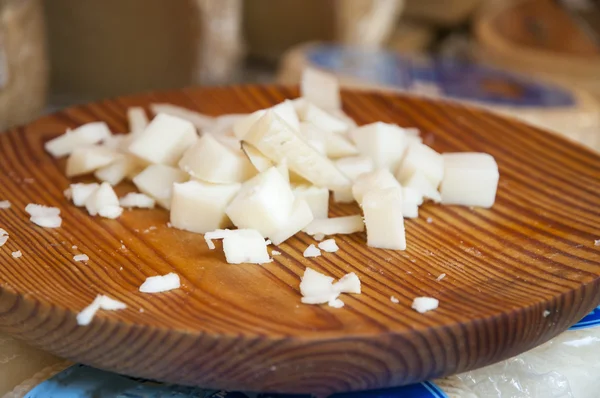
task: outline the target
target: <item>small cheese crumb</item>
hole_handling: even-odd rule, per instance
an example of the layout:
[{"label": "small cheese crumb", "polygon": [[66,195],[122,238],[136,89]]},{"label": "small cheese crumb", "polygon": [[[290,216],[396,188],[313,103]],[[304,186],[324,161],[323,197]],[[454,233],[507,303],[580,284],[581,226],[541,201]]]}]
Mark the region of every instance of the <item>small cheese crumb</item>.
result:
[{"label": "small cheese crumb", "polygon": [[31,216],[30,221],[39,226],[46,228],[57,228],[61,226],[62,222],[60,215],[60,209],[53,207],[43,206],[45,205],[31,204],[31,203],[26,206],[25,211]]},{"label": "small cheese crumb", "polygon": [[7,241],[9,237],[8,234],[8,232],[1,228],[0,229],[0,247],[2,247]]},{"label": "small cheese crumb", "polygon": [[436,280],[439,281],[440,281],[446,277],[446,275],[447,274],[443,273],[439,275]]},{"label": "small cheese crumb", "polygon": [[268,247],[268,245],[272,245],[272,241],[268,239],[265,241],[266,246],[267,245]]},{"label": "small cheese crumb", "polygon": [[427,223],[431,223],[429,224],[433,223],[433,219],[430,217],[429,217],[426,219]]},{"label": "small cheese crumb", "polygon": [[132,192],[119,199],[120,206],[127,208],[146,208],[150,209],[155,207],[155,200],[149,196],[145,194],[141,193],[136,193]]},{"label": "small cheese crumb", "polygon": [[545,318],[549,316],[551,313],[549,310],[545,310],[543,313],[543,317]]},{"label": "small cheese crumb", "polygon": [[178,275],[174,273],[170,273],[163,276],[158,276],[148,277],[142,285],[140,286],[139,291],[143,293],[158,293],[167,291],[177,289],[181,286],[180,279]]},{"label": "small cheese crumb", "polygon": [[334,239],[329,239],[319,243],[318,246],[320,249],[326,252],[335,252],[339,250],[339,248],[336,243]]},{"label": "small cheese crumb", "polygon": [[339,281],[333,284],[333,288],[335,292],[344,293],[361,294],[361,284],[359,279],[357,275],[353,272],[351,272],[342,277]]},{"label": "small cheese crumb", "polygon": [[328,303],[329,306],[335,308],[340,308],[344,307],[345,303],[341,300],[338,298],[331,300]]},{"label": "small cheese crumb", "polygon": [[277,251],[278,250],[273,250],[271,253],[272,256],[281,255],[281,252]]},{"label": "small cheese crumb", "polygon": [[71,248],[74,250],[76,250],[78,247],[75,245],[74,244]]},{"label": "small cheese crumb", "polygon": [[140,313],[144,313],[144,309],[142,308],[140,308],[139,311]]},{"label": "small cheese crumb", "polygon": [[172,224],[169,222],[167,222],[167,226],[168,228],[172,228]]},{"label": "small cheese crumb", "polygon": [[14,258],[18,258],[22,257],[22,252],[19,250],[12,252],[12,257]]},{"label": "small cheese crumb", "polygon": [[322,241],[325,237],[325,235],[320,233],[316,234],[315,234],[313,238],[317,241]]},{"label": "small cheese crumb", "polygon": [[91,304],[82,310],[77,316],[77,321],[78,325],[83,326],[89,325],[94,317],[97,311],[101,309],[104,310],[112,310],[110,311],[121,310],[127,308],[125,304],[116,300],[110,298],[104,295],[98,295]]},{"label": "small cheese crumb", "polygon": [[73,257],[73,260],[77,262],[85,261],[89,261],[89,256],[88,256],[85,254],[78,254]]},{"label": "small cheese crumb", "polygon": [[7,200],[3,200],[5,201],[0,201],[0,209],[9,209],[11,207],[11,203]]},{"label": "small cheese crumb", "polygon": [[437,299],[428,297],[419,297],[415,298],[412,304],[412,309],[413,309],[420,313],[423,313],[437,309],[439,305],[439,301]]},{"label": "small cheese crumb", "polygon": [[600,238],[599,240],[595,240],[594,243],[595,246],[600,246]]},{"label": "small cheese crumb", "polygon": [[399,299],[394,296],[391,296],[390,299],[391,302],[395,304],[398,304],[399,303]]},{"label": "small cheese crumb", "polygon": [[308,248],[304,251],[303,255],[305,258],[309,258],[321,256],[321,251],[313,244],[307,247]]}]

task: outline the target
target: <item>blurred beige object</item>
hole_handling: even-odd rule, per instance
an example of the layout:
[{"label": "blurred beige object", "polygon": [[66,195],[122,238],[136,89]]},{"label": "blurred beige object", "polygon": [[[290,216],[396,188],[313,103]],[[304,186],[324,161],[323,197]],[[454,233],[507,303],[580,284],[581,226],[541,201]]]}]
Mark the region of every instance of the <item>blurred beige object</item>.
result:
[{"label": "blurred beige object", "polygon": [[337,40],[343,44],[373,47],[379,47],[387,40],[393,31],[397,20],[404,6],[405,0],[337,0],[335,4],[336,6],[336,16]]},{"label": "blurred beige object", "polygon": [[51,78],[52,92],[55,97],[67,97],[74,101],[83,101],[143,91],[177,88],[200,83],[222,83],[234,80],[242,53],[241,32],[241,0],[179,0],[175,1],[153,0],[114,0],[92,1],[64,0],[46,0],[45,7],[47,19],[51,67]]},{"label": "blurred beige object", "polygon": [[[567,91],[574,99],[574,105],[549,107],[494,105],[473,100],[460,100],[463,102],[478,106],[507,116],[516,118],[536,126],[565,136],[590,148],[600,151],[600,101],[588,92],[559,82],[549,82]],[[282,58],[278,72],[277,81],[282,84],[297,84],[304,68],[309,66],[319,69],[319,65],[312,64],[308,59],[308,55],[312,49],[320,47],[323,43],[307,43],[290,49]],[[350,75],[339,73],[335,75],[340,79],[340,84],[346,88],[400,92],[408,92],[412,94],[436,98],[441,97],[438,87],[430,84],[414,84],[409,90],[385,85]],[[522,90],[510,84],[504,86],[498,82],[493,82],[495,90]],[[365,57],[376,58],[377,52],[366,52]],[[410,56],[415,60],[421,59],[416,53]],[[544,81],[536,79],[539,83]],[[422,58],[427,62],[427,57]]]},{"label": "blurred beige object", "polygon": [[[406,0],[406,6],[404,12],[405,18],[414,19],[434,25],[447,27],[459,25],[466,22],[473,14],[477,8],[484,0]],[[500,0],[504,2],[509,0]]]},{"label": "blurred beige object", "polygon": [[36,377],[34,376],[42,370],[44,375],[39,375],[38,382],[48,378],[50,372],[58,365],[55,373],[65,368],[64,360],[29,346],[22,342],[4,334],[0,334],[0,397],[15,397],[24,395],[12,395],[8,393],[20,385],[29,385],[28,391],[34,384],[26,382]]},{"label": "blurred beige object", "polygon": [[11,126],[24,123],[36,117],[44,109],[46,97],[48,74],[48,63],[46,54],[43,13],[40,0],[5,0],[0,3],[0,132]]},{"label": "blurred beige object", "polygon": [[243,54],[241,33],[242,11],[242,0],[194,0],[197,2],[201,29],[196,70],[195,83],[212,84],[225,83],[233,81],[239,69],[240,60]]},{"label": "blurred beige object", "polygon": [[421,52],[431,45],[435,37],[435,31],[430,27],[424,24],[407,21],[400,21],[395,28],[390,37],[387,41],[386,46],[389,50],[397,52]]},{"label": "blurred beige object", "polygon": [[479,44],[476,53],[477,57],[484,63],[500,66],[507,69],[559,82],[570,87],[578,87],[590,92],[600,98],[600,47],[595,43],[580,29],[576,25],[570,17],[552,1],[542,1],[522,0],[520,1],[492,1],[478,13],[475,23],[475,33]]},{"label": "blurred beige object", "polygon": [[289,48],[300,43],[318,40],[329,41],[335,38],[335,20],[333,3],[329,1],[317,0],[252,0],[244,2],[243,10],[244,14],[243,23],[244,35],[249,55],[271,61],[275,61]]}]

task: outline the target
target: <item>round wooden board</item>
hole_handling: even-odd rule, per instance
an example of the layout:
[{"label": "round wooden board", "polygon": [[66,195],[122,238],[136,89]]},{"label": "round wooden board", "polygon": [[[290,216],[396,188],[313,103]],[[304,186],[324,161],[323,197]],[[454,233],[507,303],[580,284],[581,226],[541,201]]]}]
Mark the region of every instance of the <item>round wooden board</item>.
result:
[{"label": "round wooden board", "polygon": [[[549,133],[474,108],[391,94],[344,91],[344,109],[361,124],[380,120],[421,128],[425,143],[440,151],[484,151],[498,160],[501,176],[496,204],[492,210],[425,204],[418,219],[406,221],[408,251],[373,250],[366,246],[364,234],[335,237],[341,250],[315,259],[303,259],[303,251],[314,240],[302,233],[277,248],[283,253],[267,265],[226,265],[221,250],[209,251],[202,236],[167,227],[168,213],[161,209],[127,211],[117,220],[93,218],[67,202],[62,191],[71,183],[64,175],[64,160],[56,161],[43,151],[43,142],[85,122],[104,120],[116,132],[126,131],[126,107],[166,101],[211,114],[250,112],[298,95],[297,89],[274,86],[246,86],[229,88],[206,88],[135,96],[72,108],[0,135],[0,200],[11,200],[12,208],[0,211],[0,227],[11,233],[8,242],[0,250],[0,329],[65,358],[128,375],[207,387],[258,391],[327,393],[401,385],[480,367],[520,353],[550,339],[579,320],[600,302],[600,247],[593,245],[600,236],[600,155]],[[362,295],[344,295],[344,309],[300,304],[299,279],[306,266],[336,277],[355,271],[363,283]],[[90,326],[78,328],[74,316],[99,294],[105,294],[128,304],[126,311],[99,312]],[[60,207],[64,225],[58,229],[44,229],[31,224],[23,208],[30,202]],[[141,294],[137,289],[146,277],[176,271],[184,284],[179,290],[153,295]],[[422,315],[409,308],[417,295],[439,298],[441,308]],[[357,214],[359,209],[355,205],[331,206],[330,216]],[[86,253],[90,262],[73,262],[73,254]],[[134,188],[126,184],[117,188],[121,194]],[[21,249],[23,256],[15,260],[10,252]],[[397,305],[390,301],[391,295],[400,299]]]}]

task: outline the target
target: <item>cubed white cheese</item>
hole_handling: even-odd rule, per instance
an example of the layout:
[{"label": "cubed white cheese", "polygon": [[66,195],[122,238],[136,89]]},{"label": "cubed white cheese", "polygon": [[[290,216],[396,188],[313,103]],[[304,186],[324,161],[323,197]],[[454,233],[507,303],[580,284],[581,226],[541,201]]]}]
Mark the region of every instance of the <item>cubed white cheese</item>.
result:
[{"label": "cubed white cheese", "polygon": [[348,157],[344,157],[336,160],[335,164],[341,172],[345,174],[348,178],[354,181],[363,174],[368,173],[374,171],[374,164],[371,158],[367,156],[352,156]]},{"label": "cubed white cheese", "polygon": [[143,132],[138,135],[129,146],[128,150],[132,154],[150,163],[170,165],[176,165],[184,153],[197,139],[196,129],[193,124],[186,120],[165,114],[158,114],[152,121]]},{"label": "cubed white cheese", "polygon": [[254,124],[267,112],[264,108],[263,110],[259,110],[252,113],[243,118],[235,123],[234,122],[233,128],[234,136],[241,140],[242,140]]},{"label": "cubed white cheese", "polygon": [[269,236],[269,237],[274,245],[279,245],[306,227],[313,219],[313,215],[310,207],[306,200],[301,198],[296,198],[288,219],[285,225],[274,233]]},{"label": "cubed white cheese", "polygon": [[293,131],[273,110],[268,112],[256,122],[243,139],[256,147],[261,153],[277,163],[287,158],[290,171],[294,172],[318,186],[333,189],[346,187],[351,183],[335,166],[328,158],[320,154],[309,145],[298,133]]},{"label": "cubed white cheese", "polygon": [[288,167],[287,159],[284,158],[279,164],[275,166],[280,173],[284,179],[289,185],[290,182],[290,175]]},{"label": "cubed white cheese", "polygon": [[172,188],[174,183],[183,183],[189,179],[189,175],[178,169],[164,165],[150,165],[139,174],[133,178],[133,182],[140,191],[154,198],[159,205],[169,210],[170,208],[172,193]]},{"label": "cubed white cheese", "polygon": [[370,157],[373,161],[376,168],[384,168],[395,171],[403,158],[408,142],[406,135],[403,129],[395,125],[380,122],[376,122],[355,129],[350,132],[351,137],[362,155]]},{"label": "cubed white cheese", "polygon": [[419,207],[423,202],[423,198],[421,194],[413,188],[409,187],[403,187],[402,192],[402,213],[405,218],[417,218],[419,213]]},{"label": "cubed white cheese", "polygon": [[314,246],[316,245],[312,244],[308,246],[303,253],[303,256],[306,258],[318,257],[321,256],[321,252],[319,248],[318,248]]},{"label": "cubed white cheese", "polygon": [[84,147],[79,147],[73,150],[67,161],[66,170],[67,177],[72,177],[91,173],[98,169],[108,165],[119,159],[122,155],[115,150],[100,146],[88,146]]},{"label": "cubed white cheese", "polygon": [[439,305],[439,301],[437,299],[428,297],[419,297],[414,299],[412,306],[413,309],[420,313],[424,313],[433,310],[437,309]]},{"label": "cubed white cheese", "polygon": [[401,189],[401,185],[399,183],[388,169],[382,168],[371,172],[362,174],[356,178],[352,187],[353,196],[358,203],[361,204],[366,193],[377,189],[396,188]]},{"label": "cubed white cheese", "polygon": [[250,114],[226,114],[214,118],[213,124],[208,128],[203,130],[203,132],[208,132],[216,136],[226,136],[236,138],[233,132],[233,126],[238,122],[246,118]]},{"label": "cubed white cheese", "polygon": [[118,218],[122,212],[122,209],[119,204],[119,200],[111,185],[105,182],[100,185],[101,186],[89,196],[85,204],[86,209],[91,216],[99,215],[106,218]]},{"label": "cubed white cheese", "polygon": [[315,126],[311,123],[307,122],[301,122],[299,130],[302,136],[312,148],[316,150],[319,154],[323,155],[327,155],[326,141],[326,137],[327,133],[321,130]]},{"label": "cubed white cheese", "polygon": [[408,147],[406,154],[401,163],[396,173],[396,177],[401,184],[405,185],[414,172],[418,170],[427,178],[435,189],[440,185],[444,174],[444,160],[442,156],[430,147],[421,143],[412,143]]},{"label": "cubed white cheese", "polygon": [[276,113],[295,131],[299,131],[300,127],[300,122],[292,101],[286,100],[270,108]]},{"label": "cubed white cheese", "polygon": [[420,194],[423,198],[432,200],[438,204],[441,200],[441,196],[437,189],[433,186],[428,178],[420,171],[416,170],[407,180],[404,185],[405,188],[410,188],[414,190]]},{"label": "cubed white cheese", "polygon": [[70,194],[69,194],[75,206],[80,207],[84,206],[89,197],[101,186],[97,183],[92,183],[88,184],[82,183],[78,183],[76,184],[71,184],[69,190]]},{"label": "cubed white cheese", "polygon": [[361,285],[360,280],[356,274],[353,272],[345,275],[338,281],[333,284],[333,289],[337,292],[342,293],[361,294]]},{"label": "cubed white cheese", "polygon": [[127,194],[123,197],[119,199],[119,203],[121,207],[128,208],[145,208],[150,209],[155,207],[155,200],[151,197],[145,194],[132,192]]},{"label": "cubed white cheese", "polygon": [[324,218],[328,218],[329,191],[325,188],[320,188],[315,186],[300,185],[293,187],[294,197],[306,200],[315,219]]},{"label": "cubed white cheese", "polygon": [[320,249],[326,252],[337,252],[339,249],[338,245],[336,244],[335,239],[328,239],[323,241],[318,244],[319,249]]},{"label": "cubed white cheese", "polygon": [[346,122],[331,114],[310,102],[303,102],[297,109],[298,115],[301,121],[311,123],[318,128],[329,133],[344,133],[349,130]]},{"label": "cubed white cheese", "polygon": [[173,194],[171,203],[170,222],[172,227],[197,233],[204,233],[229,226],[231,222],[225,213],[227,206],[240,189],[242,185],[238,183],[230,184],[214,184],[197,181],[189,181],[182,183],[175,183],[173,187]]},{"label": "cubed white cheese", "polygon": [[161,276],[154,276],[146,278],[143,284],[139,287],[139,291],[143,293],[158,293],[172,290],[180,288],[181,284],[179,275],[173,273],[169,273]]},{"label": "cubed white cheese", "polygon": [[62,157],[70,154],[77,148],[97,144],[107,139],[112,135],[106,123],[102,122],[93,122],[81,126],[73,130],[69,130],[64,134],[45,143],[44,147],[53,157]]},{"label": "cubed white cheese", "polygon": [[94,175],[98,180],[109,183],[114,186],[117,185],[126,178],[131,178],[139,173],[146,167],[144,162],[129,155],[121,155],[121,156],[108,165],[100,168],[95,171]]},{"label": "cubed white cheese", "polygon": [[371,247],[396,250],[406,250],[406,244],[404,222],[402,211],[402,196],[400,188],[388,188],[369,191],[364,195],[362,204],[367,232],[367,244]]},{"label": "cubed white cheese", "polygon": [[149,123],[149,121],[145,111],[142,107],[129,107],[127,110],[127,116],[129,128],[130,133],[136,134],[141,132],[145,130],[145,129]]},{"label": "cubed white cheese", "polygon": [[261,264],[268,263],[272,261],[269,256],[267,250],[267,244],[264,238],[258,231],[250,229],[240,229],[236,230],[217,230],[205,234],[205,239],[210,248],[214,250],[214,245],[211,240],[214,239],[223,239],[223,249],[228,263],[235,264],[247,263],[256,264]]},{"label": "cubed white cheese", "polygon": [[348,188],[340,189],[333,191],[333,199],[335,203],[351,203],[355,201],[352,191],[351,187]]},{"label": "cubed white cheese", "polygon": [[213,117],[182,107],[171,104],[163,103],[150,104],[151,111],[158,117],[158,115],[163,114],[169,115],[181,119],[185,120],[193,124],[200,131],[214,127],[215,120]]},{"label": "cubed white cheese", "polygon": [[256,173],[248,158],[241,153],[234,152],[217,141],[212,135],[205,133],[202,137],[191,146],[184,154],[182,158],[179,162],[179,168],[188,173],[193,177],[207,182],[216,183],[230,183],[243,182]]},{"label": "cubed white cheese", "polygon": [[327,109],[330,114],[347,124],[348,130],[356,128],[357,126],[356,122],[347,114],[341,109],[330,109],[324,108]]},{"label": "cubed white cheese", "polygon": [[289,218],[295,198],[288,183],[277,169],[273,167],[263,172],[244,183],[241,189],[226,209],[226,213],[237,228],[255,229],[265,236],[270,236],[285,226]]},{"label": "cubed white cheese", "polygon": [[30,216],[30,221],[39,226],[45,228],[59,228],[62,224],[62,218],[59,216],[42,217],[38,217],[32,216],[31,218]]},{"label": "cubed white cheese", "polygon": [[98,295],[95,299],[89,306],[85,308],[78,314],[76,318],[78,325],[83,326],[89,325],[94,317],[97,311],[101,309],[104,310],[112,310],[110,311],[121,310],[127,308],[125,304],[116,300],[110,298],[104,295]]},{"label": "cubed white cheese", "polygon": [[310,235],[314,235],[321,234],[325,235],[346,234],[350,234],[364,231],[365,227],[362,216],[358,215],[351,216],[348,216],[313,220],[303,231]]},{"label": "cubed white cheese", "polygon": [[341,103],[339,85],[338,79],[335,75],[312,68],[305,68],[303,71],[300,86],[301,95],[307,100],[325,109],[332,110],[341,108]]},{"label": "cubed white cheese", "polygon": [[274,166],[274,163],[266,157],[259,151],[255,147],[248,143],[244,142],[242,145],[242,149],[245,154],[248,158],[248,159],[258,172],[263,172],[269,168]]},{"label": "cubed white cheese", "polygon": [[494,205],[499,178],[499,173],[497,164],[495,160],[491,155],[483,153],[448,153],[443,154],[444,162],[444,178],[440,190],[442,203],[469,206],[476,206],[488,208]]}]

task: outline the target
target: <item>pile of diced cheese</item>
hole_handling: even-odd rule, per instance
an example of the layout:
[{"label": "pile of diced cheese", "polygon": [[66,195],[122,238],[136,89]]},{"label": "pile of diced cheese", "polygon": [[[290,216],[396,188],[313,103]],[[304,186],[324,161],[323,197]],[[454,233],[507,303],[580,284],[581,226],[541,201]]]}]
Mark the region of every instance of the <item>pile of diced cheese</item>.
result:
[{"label": "pile of diced cheese", "polygon": [[[271,261],[266,249],[268,244],[278,245],[302,231],[320,240],[327,236],[366,231],[368,247],[405,251],[406,244],[404,219],[418,217],[419,207],[426,201],[469,206],[490,207],[494,203],[499,176],[497,164],[492,156],[482,153],[438,153],[423,143],[417,129],[379,122],[358,127],[342,110],[338,83],[335,78],[321,71],[306,69],[301,84],[302,96],[250,114],[237,114],[212,117],[169,104],[155,104],[150,107],[156,115],[150,122],[142,108],[129,108],[130,134],[113,135],[103,121],[86,124],[46,143],[46,150],[56,157],[68,156],[66,174],[70,177],[92,174],[102,183],[74,184],[65,192],[75,205],[85,207],[91,216],[118,218],[126,207],[153,208],[155,203],[170,211],[170,226],[204,235],[210,248],[215,248],[212,239],[222,239],[227,262],[263,264]],[[335,203],[358,202],[362,211],[352,216],[327,218],[330,192]],[[119,200],[112,187],[129,178],[141,193],[131,193]],[[335,290],[315,301],[338,305]],[[314,246],[307,249],[305,256],[316,256],[321,250]],[[326,251],[337,251],[330,242],[320,247]]]}]

